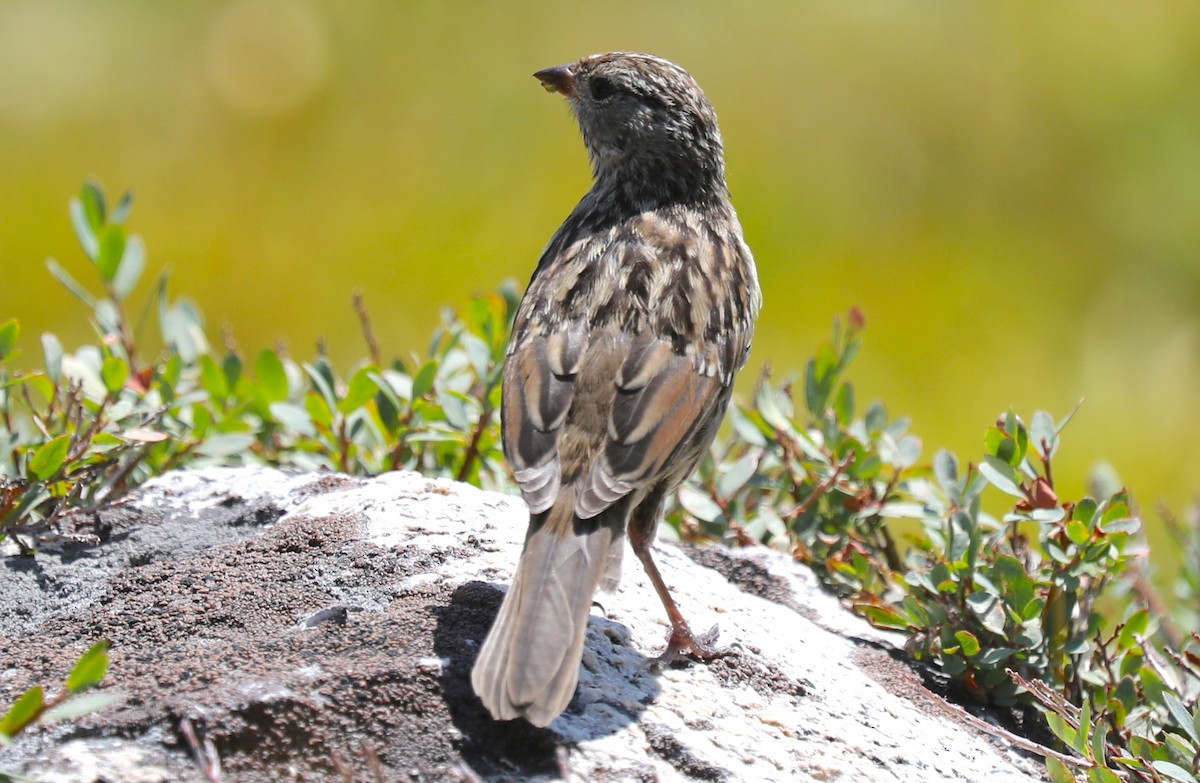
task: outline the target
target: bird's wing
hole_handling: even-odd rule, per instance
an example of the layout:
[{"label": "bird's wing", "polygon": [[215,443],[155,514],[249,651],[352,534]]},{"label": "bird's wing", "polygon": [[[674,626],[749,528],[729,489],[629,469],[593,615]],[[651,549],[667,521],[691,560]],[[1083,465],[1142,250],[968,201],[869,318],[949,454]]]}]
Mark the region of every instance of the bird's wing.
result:
[{"label": "bird's wing", "polygon": [[[729,308],[712,300],[721,286],[689,284],[685,258],[667,282],[650,291],[633,277],[631,259],[655,254],[654,233],[642,231],[636,247],[607,241],[603,250],[584,240],[571,252],[551,246],[547,252],[570,252],[556,276],[570,280],[617,279],[609,296],[620,297],[641,290],[640,317],[605,316],[604,297],[596,307],[575,309],[574,318],[560,319],[551,326],[519,313],[505,373],[503,415],[505,449],[530,510],[535,514],[550,508],[564,480],[576,484],[576,512],[581,519],[591,518],[638,488],[667,478],[681,480],[699,458],[719,422],[732,377],[744,361],[750,338],[749,330],[730,323],[688,323],[698,313],[717,320]],[[549,264],[541,281],[536,275],[521,309],[526,313],[547,312],[553,299],[572,298],[554,286],[554,264]],[[718,270],[740,249],[717,245],[718,240],[702,233],[687,248],[699,258],[718,258]],[[699,451],[676,458],[681,452],[698,446]]]},{"label": "bird's wing", "polygon": [[692,469],[700,454],[681,454],[698,445],[702,450],[711,439],[708,434],[720,421],[714,410],[724,399],[724,386],[714,374],[702,374],[693,357],[677,352],[670,342],[650,334],[641,334],[629,340],[628,349],[612,382],[616,391],[608,420],[604,449],[592,463],[577,495],[576,510],[581,518],[591,518],[630,492],[669,477],[677,481]]},{"label": "bird's wing", "polygon": [[562,477],[558,442],[574,397],[578,374],[588,337],[582,324],[577,323],[549,334],[531,333],[516,337],[506,362],[501,413],[504,448],[531,513],[538,514],[549,509],[558,493]]}]

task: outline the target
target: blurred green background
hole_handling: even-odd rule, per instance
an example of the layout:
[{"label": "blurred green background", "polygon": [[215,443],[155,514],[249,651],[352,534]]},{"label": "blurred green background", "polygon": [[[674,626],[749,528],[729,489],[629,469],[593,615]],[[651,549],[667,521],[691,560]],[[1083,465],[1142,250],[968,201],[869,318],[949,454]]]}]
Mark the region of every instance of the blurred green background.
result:
[{"label": "blurred green background", "polygon": [[1010,405],[1027,417],[1038,407],[1063,416],[1082,396],[1087,401],[1068,430],[1055,478],[1066,493],[1078,493],[1095,461],[1108,459],[1146,507],[1162,498],[1180,509],[1200,486],[1200,421],[1194,404],[1200,368],[1200,3],[1190,0],[1097,3],[953,2],[420,3],[361,0],[116,1],[0,0],[0,317],[20,317],[27,364],[37,362],[37,333],[54,330],[69,347],[90,338],[83,311],[43,268],[48,255],[92,281],[70,231],[65,205],[85,177],[95,177],[114,196],[129,186],[138,194],[132,225],[149,243],[151,271],[170,264],[173,292],[194,298],[206,314],[211,339],[227,325],[246,351],[284,340],[304,359],[320,335],[343,367],[365,354],[349,298],[362,288],[386,353],[422,350],[440,310],[514,276],[524,284],[544,243],[589,184],[588,162],[568,109],[529,77],[537,69],[615,47],[651,51],[682,63],[704,85],[723,122],[731,188],[759,265],[766,301],[744,390],[768,360],[778,373],[801,369],[836,315],[857,304],[869,320],[865,348],[852,370],[862,400],[884,398],[893,414],[910,414],[929,456],[942,445],[977,459],[985,426]]}]

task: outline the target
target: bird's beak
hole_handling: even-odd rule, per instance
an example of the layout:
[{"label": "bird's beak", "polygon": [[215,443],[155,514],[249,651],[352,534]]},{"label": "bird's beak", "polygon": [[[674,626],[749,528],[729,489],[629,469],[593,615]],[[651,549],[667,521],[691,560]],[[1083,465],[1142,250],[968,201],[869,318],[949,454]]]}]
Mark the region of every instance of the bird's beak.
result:
[{"label": "bird's beak", "polygon": [[576,82],[571,66],[564,65],[544,69],[533,74],[547,91],[560,93],[568,97],[573,97]]}]

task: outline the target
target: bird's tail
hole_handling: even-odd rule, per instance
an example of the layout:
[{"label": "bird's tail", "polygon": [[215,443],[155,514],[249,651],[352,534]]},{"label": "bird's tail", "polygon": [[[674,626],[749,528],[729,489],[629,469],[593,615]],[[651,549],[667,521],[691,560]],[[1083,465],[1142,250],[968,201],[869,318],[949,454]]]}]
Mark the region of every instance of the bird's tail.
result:
[{"label": "bird's tail", "polygon": [[522,717],[536,726],[545,726],[565,710],[571,699],[577,683],[587,620],[595,590],[602,582],[611,587],[618,572],[623,522],[618,510],[612,507],[591,520],[581,520],[574,514],[574,491],[564,487],[552,508],[533,517],[514,579],[472,670],[472,686],[488,710],[498,721]]}]

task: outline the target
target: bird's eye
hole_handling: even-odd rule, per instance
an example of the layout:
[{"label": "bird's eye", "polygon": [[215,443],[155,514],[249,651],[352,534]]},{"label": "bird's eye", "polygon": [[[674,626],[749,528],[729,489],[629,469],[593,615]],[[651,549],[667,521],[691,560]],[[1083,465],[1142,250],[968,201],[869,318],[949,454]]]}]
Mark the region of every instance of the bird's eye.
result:
[{"label": "bird's eye", "polygon": [[594,100],[601,101],[606,99],[612,96],[618,92],[616,85],[609,79],[602,77],[593,77],[589,82],[589,89],[591,96]]}]

